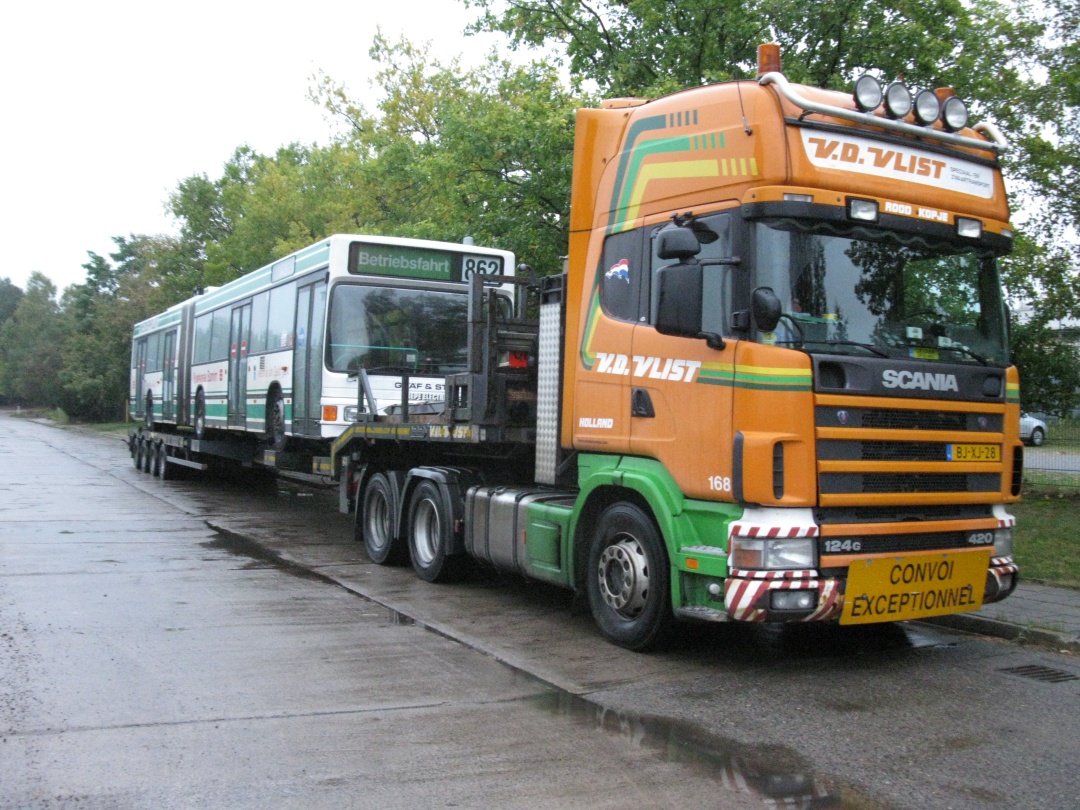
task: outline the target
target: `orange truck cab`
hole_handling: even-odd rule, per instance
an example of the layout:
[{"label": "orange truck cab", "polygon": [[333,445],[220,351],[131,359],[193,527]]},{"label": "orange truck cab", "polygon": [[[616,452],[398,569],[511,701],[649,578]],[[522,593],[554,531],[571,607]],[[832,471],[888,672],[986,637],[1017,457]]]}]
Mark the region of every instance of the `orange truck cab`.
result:
[{"label": "orange truck cab", "polygon": [[[671,614],[715,620],[879,622],[972,610],[1009,594],[1017,582],[1011,547],[1013,517],[1005,510],[1020,492],[1022,468],[1016,369],[1009,365],[1005,308],[995,261],[1012,247],[1009,214],[998,158],[1005,142],[990,124],[968,129],[966,105],[948,90],[921,91],[862,77],[852,95],[793,85],[779,72],[776,46],[764,46],[760,78],[691,89],[659,100],[617,99],[577,114],[562,380],[560,449],[575,459],[580,493],[572,522],[577,576],[609,638],[626,646],[648,645]],[[668,595],[654,607],[647,592],[659,584]]]}]

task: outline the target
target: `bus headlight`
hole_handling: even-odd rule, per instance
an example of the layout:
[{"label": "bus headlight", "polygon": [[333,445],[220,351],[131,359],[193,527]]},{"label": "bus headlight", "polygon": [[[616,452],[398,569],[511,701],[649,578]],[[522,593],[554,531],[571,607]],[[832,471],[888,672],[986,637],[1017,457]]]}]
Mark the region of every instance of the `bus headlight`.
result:
[{"label": "bus headlight", "polygon": [[731,538],[730,563],[733,568],[746,569],[806,569],[816,567],[816,544],[813,538],[773,538],[767,539],[745,538]]},{"label": "bus headlight", "polygon": [[1011,557],[1013,553],[1012,545],[1013,531],[1011,528],[1000,528],[995,530],[994,535],[994,557]]}]

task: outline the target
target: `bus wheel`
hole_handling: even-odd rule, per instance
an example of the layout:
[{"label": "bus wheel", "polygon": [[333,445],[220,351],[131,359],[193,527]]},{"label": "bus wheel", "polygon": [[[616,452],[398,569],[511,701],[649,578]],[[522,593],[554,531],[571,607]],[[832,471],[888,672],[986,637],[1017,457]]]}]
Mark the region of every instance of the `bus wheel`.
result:
[{"label": "bus wheel", "polygon": [[600,515],[590,544],[587,574],[587,588],[592,615],[606,638],[614,644],[634,651],[643,651],[661,644],[672,623],[668,560],[659,532],[650,517],[634,504],[616,502]]},{"label": "bus wheel", "polygon": [[452,540],[452,521],[449,509],[437,484],[428,480],[421,480],[414,490],[410,503],[408,519],[408,543],[413,568],[420,578],[429,582],[445,581],[453,577],[455,560],[447,555]]},{"label": "bus wheel", "polygon": [[394,525],[397,506],[394,488],[386,474],[379,472],[371,476],[364,489],[361,506],[356,515],[356,539],[363,542],[368,555],[377,564],[401,564],[406,561],[408,552],[404,542],[394,534]]},{"label": "bus wheel", "polygon": [[201,440],[205,438],[206,428],[206,408],[204,391],[201,389],[196,393],[194,424],[193,426],[196,439]]},{"label": "bus wheel", "polygon": [[286,443],[285,407],[280,389],[274,388],[268,395],[266,405],[266,438],[267,444],[273,451],[284,451]]}]

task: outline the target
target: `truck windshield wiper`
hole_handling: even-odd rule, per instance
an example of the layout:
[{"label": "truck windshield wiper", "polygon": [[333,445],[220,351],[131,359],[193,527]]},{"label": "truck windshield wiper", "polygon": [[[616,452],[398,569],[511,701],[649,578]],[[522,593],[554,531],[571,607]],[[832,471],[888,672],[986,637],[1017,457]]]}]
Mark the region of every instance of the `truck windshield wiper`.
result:
[{"label": "truck windshield wiper", "polygon": [[776,341],[776,345],[796,345],[801,347],[806,345],[843,346],[850,346],[859,348],[880,357],[891,357],[888,353],[872,345],[851,341],[847,341],[829,340],[825,341],[801,340],[791,340],[787,341]]}]

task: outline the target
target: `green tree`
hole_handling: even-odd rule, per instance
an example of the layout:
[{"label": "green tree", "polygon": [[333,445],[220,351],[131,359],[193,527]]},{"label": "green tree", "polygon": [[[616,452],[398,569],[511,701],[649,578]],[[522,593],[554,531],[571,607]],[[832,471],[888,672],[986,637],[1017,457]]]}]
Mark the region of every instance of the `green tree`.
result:
[{"label": "green tree", "polygon": [[125,413],[129,386],[129,365],[133,324],[190,296],[196,272],[191,266],[190,252],[180,240],[165,236],[113,237],[117,250],[107,259],[91,251],[85,265],[86,282],[68,287],[62,299],[63,309],[70,319],[71,331],[65,344],[60,378],[70,415],[91,420],[121,419]]},{"label": "green tree", "polygon": [[375,80],[384,94],[374,113],[350,100],[344,90],[325,77],[312,95],[350,126],[346,144],[364,158],[358,170],[365,196],[356,200],[356,222],[378,233],[457,241],[469,234],[482,244],[510,249],[543,272],[557,272],[566,246],[575,109],[589,101],[580,92],[563,84],[555,67],[539,61],[522,67],[492,56],[479,68],[465,72],[456,61],[446,65],[430,59],[425,49],[405,41],[391,43],[379,36],[370,52],[381,68]]},{"label": "green tree", "polygon": [[1040,321],[1032,321],[1024,324],[1014,324],[1012,328],[1012,357],[1020,372],[1021,390],[1021,406],[1024,410],[1041,412],[1064,417],[1069,415],[1080,403],[1080,353],[1075,346],[1062,338],[1061,332]]},{"label": "green tree", "polygon": [[62,407],[66,404],[59,378],[65,344],[70,328],[56,300],[57,289],[49,279],[36,270],[28,280],[26,290],[12,314],[0,327],[0,390],[10,401],[29,406]]},{"label": "green tree", "polygon": [[19,302],[23,296],[23,291],[16,285],[11,282],[9,278],[0,279],[0,324],[3,324],[14,312]]}]

